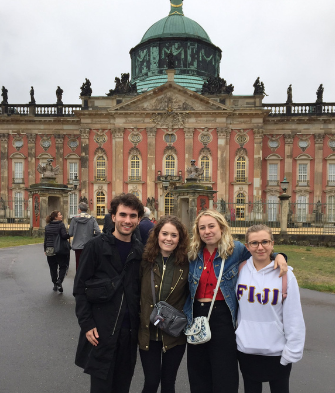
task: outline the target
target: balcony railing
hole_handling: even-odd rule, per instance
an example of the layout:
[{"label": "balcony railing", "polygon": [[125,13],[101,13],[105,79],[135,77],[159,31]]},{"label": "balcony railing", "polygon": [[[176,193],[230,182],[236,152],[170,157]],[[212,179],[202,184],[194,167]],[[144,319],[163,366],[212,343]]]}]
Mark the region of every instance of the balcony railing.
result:
[{"label": "balcony railing", "polygon": [[107,177],[105,176],[96,176],[94,177],[95,181],[106,181]]},{"label": "balcony railing", "polygon": [[309,187],[309,182],[310,184],[309,180],[297,180],[297,185],[295,186],[300,187]]},{"label": "balcony railing", "polygon": [[285,104],[287,103],[279,104],[269,104],[263,103],[262,105],[264,109],[271,111],[269,115],[272,116],[292,116],[315,115],[335,115],[335,103],[323,103],[319,104],[313,103],[299,103]]},{"label": "balcony railing", "polygon": [[129,176],[128,179],[128,181],[141,181],[141,176]]},{"label": "balcony railing", "polygon": [[211,176],[204,176],[199,179],[202,181],[207,182],[211,182]]},{"label": "balcony railing", "polygon": [[12,178],[12,183],[15,184],[24,184],[24,178],[19,178],[15,177],[17,178]]},{"label": "balcony railing", "polygon": [[334,187],[335,187],[335,180],[327,180],[327,186]]},{"label": "balcony railing", "polygon": [[70,117],[74,116],[74,111],[83,109],[81,105],[73,104],[68,105],[46,104],[37,105],[21,104],[5,104],[0,107],[0,114],[9,115],[7,116],[16,115],[25,116],[29,115],[39,117]]},{"label": "balcony railing", "polygon": [[267,186],[279,186],[279,180],[267,180]]}]

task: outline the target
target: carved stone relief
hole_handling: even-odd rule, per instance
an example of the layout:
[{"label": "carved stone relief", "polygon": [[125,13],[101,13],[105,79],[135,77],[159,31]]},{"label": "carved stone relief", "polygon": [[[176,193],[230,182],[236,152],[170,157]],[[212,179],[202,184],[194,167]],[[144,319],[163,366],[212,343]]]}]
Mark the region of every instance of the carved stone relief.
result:
[{"label": "carved stone relief", "polygon": [[108,138],[106,134],[107,130],[104,130],[100,129],[98,130],[94,130],[95,134],[93,139],[99,146],[100,147],[101,147],[107,142]]},{"label": "carved stone relief", "polygon": [[81,138],[89,138],[90,129],[88,128],[84,129],[81,129],[79,130],[81,135]]},{"label": "carved stone relief", "polygon": [[51,137],[46,135],[41,138],[40,143],[41,147],[46,151],[50,148],[51,144]]}]

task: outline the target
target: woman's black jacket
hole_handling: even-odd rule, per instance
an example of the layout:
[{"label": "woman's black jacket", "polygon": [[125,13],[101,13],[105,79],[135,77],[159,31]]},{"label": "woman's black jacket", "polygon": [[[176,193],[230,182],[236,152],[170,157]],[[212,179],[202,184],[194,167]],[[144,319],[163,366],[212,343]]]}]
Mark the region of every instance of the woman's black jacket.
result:
[{"label": "woman's black jacket", "polygon": [[45,228],[44,246],[44,250],[45,252],[47,247],[54,247],[54,239],[59,232],[60,236],[64,239],[69,239],[70,236],[68,234],[66,230],[65,226],[63,222],[59,220],[52,220]]},{"label": "woman's black jacket", "polygon": [[[87,373],[106,380],[110,367],[115,358],[114,354],[124,315],[127,307],[129,311],[132,341],[136,346],[139,323],[140,287],[139,272],[143,249],[143,245],[132,235],[132,247],[127,259],[127,266],[123,284],[116,292],[111,300],[107,303],[93,304],[88,302],[85,293],[85,282],[92,278],[113,278],[122,273],[123,267],[115,241],[115,237],[110,233],[99,235],[86,243],[81,255],[79,267],[75,277],[73,294],[76,300],[76,313],[81,329],[75,363]],[[94,328],[96,327],[99,335],[97,347],[91,345],[86,338],[86,332]]]}]

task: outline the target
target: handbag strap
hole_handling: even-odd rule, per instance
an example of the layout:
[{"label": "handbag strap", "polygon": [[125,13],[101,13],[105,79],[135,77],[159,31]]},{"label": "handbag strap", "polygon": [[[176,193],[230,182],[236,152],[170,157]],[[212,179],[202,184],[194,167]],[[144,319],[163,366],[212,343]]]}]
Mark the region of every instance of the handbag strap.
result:
[{"label": "handbag strap", "polygon": [[155,287],[154,289],[154,278],[153,269],[151,269],[151,284],[152,294],[153,300],[153,304],[156,304]]},{"label": "handbag strap", "polygon": [[225,261],[225,259],[222,259],[221,266],[218,278],[217,283],[212,300],[210,308],[207,319],[208,319],[209,322],[210,316],[212,312],[213,307],[219,287],[221,279],[223,272]]}]

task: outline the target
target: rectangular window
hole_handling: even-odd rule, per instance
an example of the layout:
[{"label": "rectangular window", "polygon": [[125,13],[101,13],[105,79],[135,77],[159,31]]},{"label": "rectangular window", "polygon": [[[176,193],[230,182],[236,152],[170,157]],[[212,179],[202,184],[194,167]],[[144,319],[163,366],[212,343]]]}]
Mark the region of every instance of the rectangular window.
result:
[{"label": "rectangular window", "polygon": [[23,163],[21,162],[15,162],[14,165],[14,175],[15,179],[22,179],[23,177]]},{"label": "rectangular window", "polygon": [[15,218],[19,218],[23,217],[23,196],[21,192],[16,192],[14,198],[14,212]]},{"label": "rectangular window", "polygon": [[78,214],[78,197],[76,193],[72,193],[70,194],[69,195],[69,217],[72,217]]},{"label": "rectangular window", "polygon": [[307,164],[299,164],[298,171],[298,180],[300,185],[303,185],[300,183],[306,183],[307,186]]},{"label": "rectangular window", "polygon": [[328,167],[328,185],[330,186],[334,186],[335,184],[335,164],[329,164]]},{"label": "rectangular window", "polygon": [[307,197],[305,196],[300,195],[297,199],[297,212],[296,210],[297,216],[297,221],[300,222],[306,222],[307,220]]},{"label": "rectangular window", "polygon": [[277,221],[278,203],[278,197],[274,196],[269,196],[268,199],[268,221],[273,222]]},{"label": "rectangular window", "polygon": [[329,222],[335,222],[335,196],[330,196],[328,197],[327,210],[327,218]]},{"label": "rectangular window", "polygon": [[72,180],[75,178],[75,175],[79,176],[78,175],[78,163],[76,162],[70,162],[69,165],[69,179]]},{"label": "rectangular window", "polygon": [[271,181],[278,181],[278,164],[269,164],[269,169],[268,180]]}]

